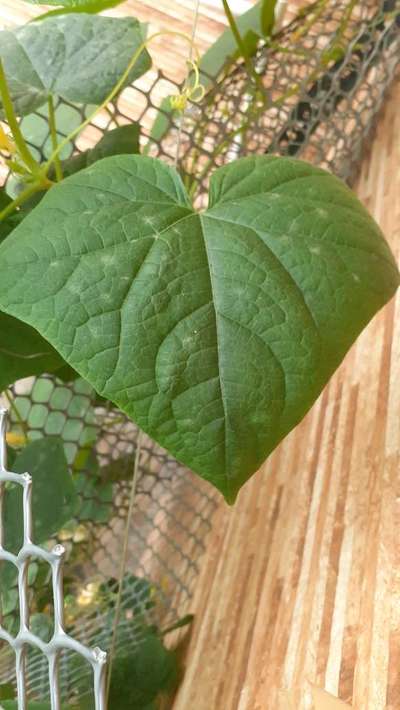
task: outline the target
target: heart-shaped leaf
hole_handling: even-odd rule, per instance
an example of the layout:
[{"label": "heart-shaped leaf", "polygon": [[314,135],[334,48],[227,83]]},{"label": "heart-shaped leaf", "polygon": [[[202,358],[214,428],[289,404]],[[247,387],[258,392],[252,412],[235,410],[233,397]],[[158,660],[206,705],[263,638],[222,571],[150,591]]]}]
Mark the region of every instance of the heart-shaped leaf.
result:
[{"label": "heart-shaped leaf", "polygon": [[[112,18],[82,13],[52,17],[14,29],[0,32],[0,53],[16,112],[21,116],[30,113],[43,104],[50,95],[57,95],[72,102],[100,104],[111,91],[126,69],[135,51],[143,41],[141,26],[135,18]],[[151,63],[147,51],[143,51],[129,76],[127,84],[147,71]]]},{"label": "heart-shaped leaf", "polygon": [[101,161],[52,188],[40,204],[0,246],[0,307],[34,326],[97,391],[114,402],[179,459],[216,485],[229,501],[285,435],[301,420],[363,327],[396,290],[399,274],[380,230],[348,188],[330,174],[297,160],[263,156],[244,158],[217,170],[211,179],[209,208],[200,214],[193,210],[177,172],[160,161],[141,156],[115,156]]}]

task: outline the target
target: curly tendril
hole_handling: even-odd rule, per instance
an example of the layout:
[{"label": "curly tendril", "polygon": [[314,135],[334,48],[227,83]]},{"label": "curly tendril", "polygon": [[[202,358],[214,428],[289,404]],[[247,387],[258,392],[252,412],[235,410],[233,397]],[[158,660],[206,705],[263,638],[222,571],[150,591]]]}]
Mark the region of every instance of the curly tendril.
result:
[{"label": "curly tendril", "polygon": [[[171,108],[181,113],[182,113],[186,110],[188,102],[195,103],[199,103],[203,98],[205,94],[205,86],[200,82],[200,78],[198,64],[191,60],[186,60],[189,68],[189,74],[180,93],[170,96],[170,102]],[[190,76],[193,71],[194,77],[194,81],[190,82]]]}]

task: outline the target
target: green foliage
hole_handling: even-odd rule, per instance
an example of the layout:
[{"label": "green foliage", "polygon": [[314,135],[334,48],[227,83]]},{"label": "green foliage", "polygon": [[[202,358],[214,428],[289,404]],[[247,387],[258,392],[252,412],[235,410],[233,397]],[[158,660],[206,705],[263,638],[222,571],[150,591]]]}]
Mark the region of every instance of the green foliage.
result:
[{"label": "green foliage", "polygon": [[128,154],[135,154],[139,153],[139,145],[140,125],[134,122],[127,125],[121,126],[106,132],[96,145],[95,147],[74,156],[62,162],[62,168],[63,176],[67,177],[87,167],[104,158],[117,155]]},{"label": "green foliage", "polygon": [[18,379],[29,376],[46,372],[50,373],[65,365],[63,360],[47,341],[42,338],[36,330],[22,322],[0,311],[0,392]]},{"label": "green foliage", "polygon": [[74,476],[74,483],[78,498],[77,507],[75,513],[77,519],[81,521],[92,521],[98,523],[106,523],[110,516],[112,510],[113,492],[113,488],[112,484],[102,480],[100,470],[95,452],[91,450],[88,459],[84,464],[84,473],[76,473]]},{"label": "green foliage", "polygon": [[[109,398],[174,455],[214,484],[231,503],[242,485],[281,440],[304,416],[360,331],[394,293],[399,281],[398,271],[379,229],[350,190],[333,176],[302,161],[271,157],[244,158],[216,171],[211,179],[209,209],[199,214],[194,211],[176,172],[158,160],[137,156],[120,156],[103,160],[53,188],[42,202],[0,246],[0,303],[4,310],[37,328],[102,396]],[[34,238],[34,260],[29,256]]]},{"label": "green foliage", "polygon": [[[238,54],[238,50],[236,41],[231,29],[227,28],[206,52],[205,52],[200,61],[200,70],[206,76],[201,80],[207,84],[207,76],[216,77],[226,64],[227,60],[234,59]],[[249,39],[255,36],[259,39],[262,35],[261,11],[262,3],[258,2],[249,10],[236,19],[238,29],[243,39],[250,54],[255,52],[255,46]]]},{"label": "green foliage", "polygon": [[109,704],[113,710],[142,710],[155,701],[158,695],[163,692],[172,692],[179,681],[179,666],[175,652],[167,649],[157,634],[149,631],[146,638],[142,641],[129,653],[121,654],[116,656],[113,666],[110,689]]},{"label": "green foliage", "polygon": [[[60,530],[63,524],[71,519],[76,503],[76,492],[68,468],[62,441],[54,437],[51,437],[35,441],[27,445],[17,456],[13,465],[13,471],[17,473],[29,472],[33,478],[32,501],[32,506],[34,525],[34,539],[36,543],[43,543]],[[4,506],[5,549],[17,552],[22,543],[22,487],[14,485],[6,490]]]},{"label": "green foliage", "polygon": [[[49,95],[57,95],[72,102],[100,104],[111,91],[125,70],[134,52],[143,42],[142,27],[135,18],[112,18],[81,13],[50,18],[10,30],[0,31],[0,52],[16,112],[21,116],[30,113],[45,103]],[[149,69],[151,61],[148,53],[144,49],[128,79],[128,84]]]},{"label": "green foliage", "polygon": [[[17,473],[29,472],[33,477],[32,502],[32,509],[34,524],[34,541],[38,544],[45,542],[61,529],[63,525],[72,518],[76,505],[76,492],[68,468],[64,453],[62,441],[56,438],[47,438],[30,443],[16,456],[11,469]],[[17,553],[23,543],[22,486],[11,485],[5,490],[4,503],[4,547],[9,551]],[[1,599],[4,615],[12,614],[18,603],[18,592],[16,587],[17,575],[16,568],[8,566],[0,570]]]}]

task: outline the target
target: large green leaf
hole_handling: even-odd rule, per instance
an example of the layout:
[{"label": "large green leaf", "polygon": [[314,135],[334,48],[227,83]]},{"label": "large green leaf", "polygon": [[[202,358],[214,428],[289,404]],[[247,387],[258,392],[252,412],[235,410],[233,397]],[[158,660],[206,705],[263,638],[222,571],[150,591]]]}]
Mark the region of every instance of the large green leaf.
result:
[{"label": "large green leaf", "polygon": [[[23,115],[30,113],[44,103],[49,95],[58,95],[72,102],[100,104],[111,91],[127,67],[135,51],[143,41],[141,26],[135,18],[112,18],[82,13],[53,17],[10,30],[0,31],[0,56],[3,62],[15,108],[18,114]],[[148,70],[150,64],[150,58],[147,51],[143,51],[129,77],[127,84]]]},{"label": "large green leaf", "polygon": [[0,392],[17,380],[31,375],[40,374],[44,372],[53,372],[65,364],[61,357],[54,349],[36,330],[25,323],[4,313],[0,312]]},{"label": "large green leaf", "polygon": [[65,359],[103,395],[115,402],[137,423],[178,458],[217,486],[229,501],[285,435],[302,419],[360,331],[395,292],[400,276],[380,230],[351,191],[333,176],[302,161],[265,156],[245,158],[217,170],[211,178],[209,209],[195,213],[176,171],[157,160],[139,156],[119,156],[101,161],[52,188],[40,204],[0,246],[0,307],[37,328],[60,352]]}]

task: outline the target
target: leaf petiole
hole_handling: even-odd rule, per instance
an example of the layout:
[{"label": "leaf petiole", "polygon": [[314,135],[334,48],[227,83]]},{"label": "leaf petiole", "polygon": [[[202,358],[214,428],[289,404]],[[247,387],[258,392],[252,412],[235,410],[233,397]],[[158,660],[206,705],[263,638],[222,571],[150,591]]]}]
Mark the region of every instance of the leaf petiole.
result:
[{"label": "leaf petiole", "polygon": [[52,95],[49,95],[48,100],[48,110],[49,126],[52,148],[56,153],[54,161],[55,169],[55,174],[57,182],[63,181],[63,174],[61,164],[60,155],[56,152],[58,147],[57,133],[55,112],[54,103]]},{"label": "leaf petiole", "polygon": [[232,33],[235,39],[240,53],[245,63],[249,75],[254,79],[257,84],[260,84],[261,80],[252,63],[248,52],[238,28],[236,21],[233,15],[227,0],[222,0],[224,11]]},{"label": "leaf petiole", "polygon": [[0,59],[0,96],[3,106],[6,118],[20,156],[30,170],[35,174],[40,170],[40,166],[33,156],[23,136],[15,113],[8,86],[1,58]]},{"label": "leaf petiole", "polygon": [[28,187],[23,191],[9,204],[0,212],[0,222],[7,218],[11,214],[28,199],[41,190],[49,188],[53,183],[49,180],[45,179],[40,182],[36,182]]}]

